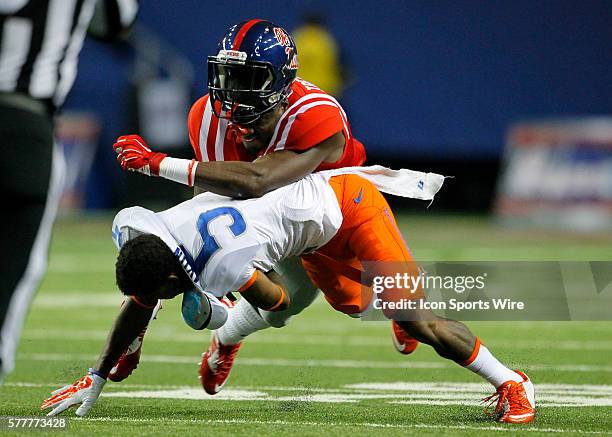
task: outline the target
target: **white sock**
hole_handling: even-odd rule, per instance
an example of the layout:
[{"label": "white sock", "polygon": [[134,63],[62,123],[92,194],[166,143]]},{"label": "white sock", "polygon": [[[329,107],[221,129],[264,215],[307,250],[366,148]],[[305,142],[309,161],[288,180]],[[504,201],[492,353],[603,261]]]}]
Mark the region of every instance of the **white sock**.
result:
[{"label": "white sock", "polygon": [[242,298],[238,302],[235,307],[228,312],[228,318],[225,324],[215,332],[220,343],[224,345],[234,345],[240,342],[249,335],[257,331],[270,327],[270,325],[263,319],[259,313],[246,299]]},{"label": "white sock", "polygon": [[491,354],[489,350],[476,339],[476,343],[471,356],[467,361],[463,363],[463,366],[477,374],[488,381],[496,388],[505,382],[511,380],[518,382],[524,381],[520,375],[505,366]]}]

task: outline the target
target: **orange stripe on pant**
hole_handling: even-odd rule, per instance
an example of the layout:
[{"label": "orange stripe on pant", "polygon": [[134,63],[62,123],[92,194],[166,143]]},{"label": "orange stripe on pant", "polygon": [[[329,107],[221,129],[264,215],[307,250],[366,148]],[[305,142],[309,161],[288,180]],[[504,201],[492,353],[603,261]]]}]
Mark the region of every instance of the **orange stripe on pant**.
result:
[{"label": "orange stripe on pant", "polygon": [[[331,178],[329,182],[335,193],[342,211],[343,223],[334,237],[315,253],[302,256],[302,263],[311,280],[322,290],[329,303],[337,310],[347,314],[356,314],[366,310],[373,298],[372,288],[363,286],[343,275],[323,257],[316,253],[320,253],[342,263],[361,270],[367,270],[366,274],[371,277],[378,275],[395,275],[398,271],[398,265],[402,272],[417,273],[416,265],[408,248],[399,230],[387,201],[372,183],[356,175],[339,175]],[[395,300],[406,296],[405,291],[390,290],[384,297],[385,300]]]}]

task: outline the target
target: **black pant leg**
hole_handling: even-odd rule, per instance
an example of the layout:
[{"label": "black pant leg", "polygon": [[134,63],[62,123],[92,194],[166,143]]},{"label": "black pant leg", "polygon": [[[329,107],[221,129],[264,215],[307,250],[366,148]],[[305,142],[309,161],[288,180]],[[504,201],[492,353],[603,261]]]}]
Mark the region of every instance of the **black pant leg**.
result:
[{"label": "black pant leg", "polygon": [[0,106],[0,145],[2,152],[0,162],[0,186],[2,187],[3,223],[0,228],[0,375],[8,373],[12,370],[16,348],[25,316],[45,269],[50,229],[55,213],[57,202],[57,188],[54,192],[56,199],[49,199],[52,175],[54,143],[51,118],[18,109]]}]

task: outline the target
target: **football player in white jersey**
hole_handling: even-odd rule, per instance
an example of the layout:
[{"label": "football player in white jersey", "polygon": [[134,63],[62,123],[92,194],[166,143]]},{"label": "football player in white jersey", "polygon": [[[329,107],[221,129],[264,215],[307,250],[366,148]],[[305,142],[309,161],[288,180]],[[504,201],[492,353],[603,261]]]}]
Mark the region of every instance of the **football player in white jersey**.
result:
[{"label": "football player in white jersey", "polygon": [[[146,325],[158,300],[171,298],[183,293],[183,318],[194,329],[216,328],[225,322],[227,315],[222,303],[216,299],[235,289],[254,306],[270,311],[286,307],[289,301],[281,278],[272,273],[274,266],[285,258],[305,254],[304,265],[311,279],[323,292],[329,303],[338,310],[352,316],[358,316],[369,311],[374,300],[374,293],[367,280],[374,275],[386,274],[390,265],[400,265],[414,276],[419,272],[401,235],[387,202],[377,189],[409,197],[431,199],[443,183],[442,176],[406,171],[395,172],[382,168],[355,168],[317,173],[256,199],[234,200],[208,192],[158,214],[139,207],[129,208],[117,214],[113,226],[114,239],[120,250],[116,266],[117,282],[122,292],[131,297],[122,310],[96,366],[74,384],[54,392],[40,408],[53,408],[50,414],[55,415],[74,405],[81,404],[75,413],[85,415],[96,401],[117,358],[137,332]],[[431,345],[441,357],[452,360],[490,382],[495,388],[497,420],[510,423],[527,423],[535,417],[534,387],[525,373],[510,370],[495,358],[463,323],[438,317],[429,310],[418,308],[404,311],[384,311],[411,340]],[[356,264],[360,267],[361,278],[345,276]],[[398,299],[397,289],[382,293],[390,299]]]},{"label": "football player in white jersey", "polygon": [[127,208],[118,213],[113,223],[113,239],[120,250],[116,266],[117,283],[122,292],[129,297],[123,305],[96,365],[76,383],[55,392],[42,405],[42,409],[54,407],[50,414],[55,415],[73,405],[81,404],[75,414],[84,416],[97,399],[113,366],[133,338],[148,322],[159,299],[170,299],[183,293],[183,318],[194,329],[215,329],[223,325],[227,317],[226,304],[219,300],[229,291],[240,291],[251,304],[268,311],[284,310],[290,301],[279,276],[273,273],[273,266],[284,258],[298,255],[325,244],[340,226],[342,217],[332,190],[322,175],[315,178],[307,178],[256,199],[237,201],[211,193],[204,193],[159,214],[140,207]]}]

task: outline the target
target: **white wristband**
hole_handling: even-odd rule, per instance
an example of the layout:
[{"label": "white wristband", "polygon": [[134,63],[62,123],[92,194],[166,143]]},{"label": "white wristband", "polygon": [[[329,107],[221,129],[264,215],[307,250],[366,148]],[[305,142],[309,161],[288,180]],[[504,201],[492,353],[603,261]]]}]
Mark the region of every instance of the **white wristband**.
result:
[{"label": "white wristband", "polygon": [[181,159],[177,158],[166,157],[160,162],[159,176],[164,178],[190,186],[194,185],[196,171],[198,162],[194,160]]}]

